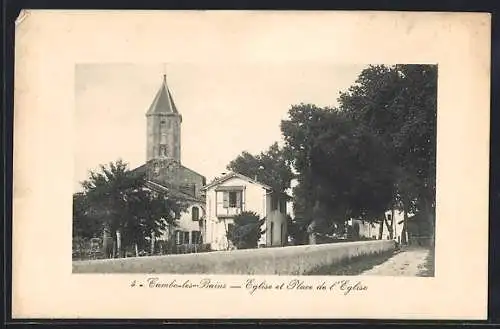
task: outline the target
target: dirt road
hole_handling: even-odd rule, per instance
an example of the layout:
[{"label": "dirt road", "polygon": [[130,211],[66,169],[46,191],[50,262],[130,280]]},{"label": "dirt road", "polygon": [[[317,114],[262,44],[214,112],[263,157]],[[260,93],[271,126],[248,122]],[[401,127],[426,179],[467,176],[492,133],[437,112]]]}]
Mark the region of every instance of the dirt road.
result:
[{"label": "dirt road", "polygon": [[434,274],[429,274],[428,258],[431,252],[427,249],[409,249],[407,250],[403,250],[392,257],[383,263],[374,267],[369,270],[365,271],[360,275],[371,275],[375,276],[379,275],[384,276],[431,276]]}]

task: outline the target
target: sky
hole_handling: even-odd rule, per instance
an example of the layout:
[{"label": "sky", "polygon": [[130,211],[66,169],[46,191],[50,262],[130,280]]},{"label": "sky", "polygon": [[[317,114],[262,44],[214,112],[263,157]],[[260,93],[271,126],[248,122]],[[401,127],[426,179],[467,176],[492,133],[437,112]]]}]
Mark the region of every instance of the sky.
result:
[{"label": "sky", "polygon": [[286,118],[291,105],[302,103],[312,103],[319,106],[336,106],[339,92],[350,88],[365,65],[349,65],[291,62],[272,64],[234,62],[210,65],[206,63],[130,64],[78,64],[75,68],[75,93],[76,119],[74,192],[81,190],[80,182],[88,178],[89,170],[97,169],[99,165],[122,159],[133,169],[146,162],[146,113],[166,73],[168,85],[177,107],[183,118],[181,129],[181,162],[186,166],[206,176],[208,181],[226,171],[226,165],[244,150],[256,154],[266,150],[274,141],[283,142],[279,123]]}]

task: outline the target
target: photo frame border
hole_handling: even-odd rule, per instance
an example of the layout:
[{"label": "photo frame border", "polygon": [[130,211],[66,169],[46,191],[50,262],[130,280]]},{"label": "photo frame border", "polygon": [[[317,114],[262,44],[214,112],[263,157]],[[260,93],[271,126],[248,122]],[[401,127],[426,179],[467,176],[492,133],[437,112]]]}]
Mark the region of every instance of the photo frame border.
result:
[{"label": "photo frame border", "polygon": [[[290,323],[299,324],[350,324],[364,325],[373,323],[402,325],[410,323],[439,325],[448,324],[463,324],[463,321],[435,320],[431,321],[419,320],[361,320],[357,319],[341,320],[314,320],[308,319],[300,320],[296,319],[290,320],[260,320],[234,319],[228,321],[223,319],[217,320],[184,319],[180,320],[127,320],[119,319],[109,320],[87,319],[76,320],[14,319],[10,318],[12,290],[12,279],[10,270],[12,266],[12,178],[13,169],[12,165],[13,117],[13,88],[8,88],[5,94],[6,98],[5,105],[3,133],[5,166],[2,168],[6,182],[4,186],[5,204],[4,241],[6,241],[5,248],[6,282],[2,281],[3,288],[7,288],[6,305],[6,320],[8,324],[39,323],[58,325],[77,324],[86,326],[92,324],[144,324],[149,325],[160,324],[212,324],[216,323],[221,324],[286,324]],[[500,35],[498,18],[493,15],[492,52],[492,61],[491,88],[492,92],[490,125],[491,129],[490,160],[490,237],[500,234],[500,222],[491,219],[500,217],[499,203],[500,187],[500,179],[495,176],[500,170],[499,156],[494,153],[498,150],[499,130],[496,125],[500,118],[498,111],[492,110],[499,107],[499,96],[495,91],[499,89],[499,57],[498,36]],[[500,254],[500,245],[490,238],[489,259],[490,263],[489,272],[490,287],[489,294],[489,321],[466,321],[475,324],[496,322],[500,320],[500,314],[494,314],[500,310],[500,305],[499,262],[494,256]],[[4,80],[4,85],[13,86],[14,76],[13,72],[14,20],[19,10],[11,6],[7,15],[9,21],[5,23],[7,28],[2,30],[7,42],[7,46],[4,52],[8,64],[3,76]],[[394,6],[388,9],[382,5],[384,10],[401,10],[401,7]],[[94,7],[85,9],[98,9],[97,1],[93,1]],[[178,7],[166,9],[187,9]],[[458,10],[449,7],[442,9]],[[351,7],[351,11],[360,9]],[[50,4],[43,9],[51,8]],[[92,1],[85,4],[91,5]],[[473,7],[475,11],[479,7]],[[58,2],[53,0],[53,4]],[[496,291],[491,289],[496,287]]]}]

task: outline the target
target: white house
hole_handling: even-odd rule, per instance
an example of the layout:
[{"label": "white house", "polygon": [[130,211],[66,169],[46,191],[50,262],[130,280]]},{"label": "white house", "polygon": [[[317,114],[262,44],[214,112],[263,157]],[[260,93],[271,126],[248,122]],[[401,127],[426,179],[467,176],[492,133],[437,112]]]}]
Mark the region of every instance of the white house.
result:
[{"label": "white house", "polygon": [[[380,234],[380,227],[381,223],[372,223],[366,222],[359,220],[352,220],[348,225],[352,225],[356,224],[359,228],[359,236],[367,238],[378,239]],[[403,241],[402,240],[403,222],[403,212],[396,210],[394,211],[393,232],[394,232],[393,239],[399,242]],[[382,239],[389,239],[390,235],[389,230],[384,222],[382,233]],[[392,211],[386,211],[385,216],[388,220],[389,225],[391,222],[391,218],[393,215]]]},{"label": "white house", "polygon": [[210,243],[212,250],[225,250],[230,247],[230,243],[227,238],[227,232],[231,231],[234,224],[234,217],[244,211],[252,211],[258,214],[262,218],[266,218],[262,228],[265,232],[258,243],[260,247],[264,246],[268,247],[285,245],[288,236],[287,229],[286,209],[287,207],[286,200],[273,192],[271,187],[238,173],[231,172],[225,174],[204,187],[206,198],[206,216],[203,234],[205,243]]}]

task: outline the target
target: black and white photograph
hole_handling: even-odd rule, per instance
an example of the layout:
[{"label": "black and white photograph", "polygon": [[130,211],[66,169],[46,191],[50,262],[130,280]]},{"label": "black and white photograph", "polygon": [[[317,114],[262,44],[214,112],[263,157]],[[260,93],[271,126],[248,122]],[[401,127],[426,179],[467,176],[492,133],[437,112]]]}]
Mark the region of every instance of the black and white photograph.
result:
[{"label": "black and white photograph", "polygon": [[225,65],[160,63],[154,65],[109,63],[105,64],[76,64],[75,71],[76,139],[75,180],[73,199],[73,273],[127,273],[333,275],[434,276],[436,160],[437,65],[417,64],[316,65],[312,62],[294,65],[231,63]]},{"label": "black and white photograph", "polygon": [[26,10],[18,20],[16,30],[13,149],[12,292],[12,318],[83,319],[420,319],[486,319],[487,313],[490,68],[490,16],[479,13],[316,11],[112,11],[76,11]]}]

